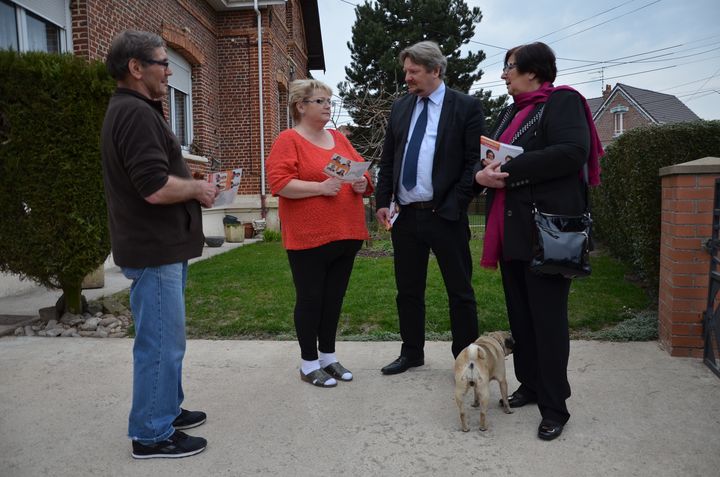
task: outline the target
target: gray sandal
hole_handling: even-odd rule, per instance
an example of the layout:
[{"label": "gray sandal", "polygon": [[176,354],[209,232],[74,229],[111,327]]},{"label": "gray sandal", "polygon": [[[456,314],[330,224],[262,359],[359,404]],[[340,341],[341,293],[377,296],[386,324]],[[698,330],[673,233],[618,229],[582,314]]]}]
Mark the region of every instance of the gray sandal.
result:
[{"label": "gray sandal", "polygon": [[337,385],[337,382],[332,384],[327,383],[328,380],[332,379],[332,377],[322,369],[318,369],[311,372],[306,375],[300,369],[301,380],[309,383],[315,386],[327,388],[334,387]]},{"label": "gray sandal", "polygon": [[344,379],[343,375],[347,373],[353,374],[349,370],[344,367],[338,362],[334,362],[323,368],[326,373],[332,377],[338,380],[347,382],[352,380],[353,378],[348,379]]}]

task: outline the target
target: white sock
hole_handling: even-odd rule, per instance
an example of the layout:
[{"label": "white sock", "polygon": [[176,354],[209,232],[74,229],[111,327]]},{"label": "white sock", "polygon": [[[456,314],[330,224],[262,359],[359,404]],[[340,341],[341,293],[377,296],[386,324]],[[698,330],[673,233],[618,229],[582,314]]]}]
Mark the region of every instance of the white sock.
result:
[{"label": "white sock", "polygon": [[324,368],[330,364],[337,362],[339,361],[336,357],[335,353],[327,353],[319,352],[319,365]]},{"label": "white sock", "polygon": [[[321,367],[325,367],[333,363],[338,362],[338,360],[335,353],[327,353],[319,352],[319,362]],[[353,376],[351,372],[347,372],[342,375],[342,379],[347,380],[351,380]]]},{"label": "white sock", "polygon": [[314,360],[310,361],[302,360],[301,367],[301,369],[304,375],[307,375],[312,372],[318,369],[320,369],[320,364],[318,360]]}]

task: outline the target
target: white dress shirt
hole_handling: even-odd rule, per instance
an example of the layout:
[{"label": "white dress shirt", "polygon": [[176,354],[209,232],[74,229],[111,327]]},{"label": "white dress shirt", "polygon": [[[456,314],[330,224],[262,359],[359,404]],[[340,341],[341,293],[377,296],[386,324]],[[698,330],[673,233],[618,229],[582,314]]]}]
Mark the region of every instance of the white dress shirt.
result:
[{"label": "white dress shirt", "polygon": [[[419,151],[417,170],[417,180],[416,185],[413,189],[408,191],[400,182],[397,194],[400,204],[407,204],[413,202],[425,202],[433,199],[432,175],[435,147],[440,116],[445,93],[445,85],[442,83],[429,95],[427,126]],[[417,97],[411,120],[403,155],[403,163],[400,175],[402,178],[405,165],[405,157],[411,136],[418,118],[422,110],[422,98]]]}]

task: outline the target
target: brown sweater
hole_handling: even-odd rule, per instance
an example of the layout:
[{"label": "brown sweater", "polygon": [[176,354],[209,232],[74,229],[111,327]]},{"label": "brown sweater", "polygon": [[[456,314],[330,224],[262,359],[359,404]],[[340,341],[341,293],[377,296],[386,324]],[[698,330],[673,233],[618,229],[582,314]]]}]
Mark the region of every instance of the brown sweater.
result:
[{"label": "brown sweater", "polygon": [[140,268],[177,263],[201,255],[203,244],[202,221],[200,205],[196,200],[166,205],[153,205],[144,199],[163,187],[167,182],[169,175],[187,178],[192,177],[182,157],[180,144],[164,118],[161,103],[147,98],[131,90],[119,88],[111,99],[105,117],[101,135],[103,172],[114,263],[123,267]]}]

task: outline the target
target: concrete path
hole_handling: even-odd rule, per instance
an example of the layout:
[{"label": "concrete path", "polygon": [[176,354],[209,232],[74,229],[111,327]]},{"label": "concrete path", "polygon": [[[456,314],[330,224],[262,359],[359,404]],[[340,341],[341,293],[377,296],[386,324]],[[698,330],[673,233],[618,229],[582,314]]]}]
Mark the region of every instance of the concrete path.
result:
[{"label": "concrete path", "polygon": [[[0,477],[190,476],[470,476],[663,476],[704,477],[720,475],[720,380],[697,359],[672,358],[654,343],[616,343],[572,341],[569,375],[574,394],[568,403],[573,416],[559,439],[547,443],[535,437],[540,415],[533,405],[506,416],[496,403],[500,393],[495,382],[491,387],[492,404],[488,416],[489,431],[477,431],[479,411],[470,408],[471,432],[462,433],[455,404],[450,343],[429,341],[426,346],[426,365],[397,376],[382,376],[378,369],[399,355],[399,342],[339,342],[337,351],[343,363],[355,373],[355,380],[332,389],[320,389],[299,381],[299,349],[295,342],[189,340],[184,369],[185,408],[207,410],[209,422],[189,433],[206,437],[210,443],[205,453],[185,459],[133,461],[126,429],[131,396],[132,340],[122,339],[0,337]],[[0,300],[0,315],[36,315],[39,308],[54,305],[60,293],[39,288]],[[89,299],[114,293],[130,285],[115,266],[106,268],[105,289],[84,291]],[[205,248],[202,259],[241,245],[227,243],[220,248]],[[507,361],[510,390],[516,389],[511,356]]]},{"label": "concrete path", "polygon": [[[308,476],[331,475],[360,476],[684,476],[717,476],[720,468],[720,380],[697,359],[672,358],[653,343],[622,344],[573,340],[569,374],[574,393],[568,404],[573,415],[560,439],[547,443],[535,437],[540,415],[533,405],[506,416],[496,403],[500,392],[493,382],[487,432],[477,431],[478,410],[469,411],[473,430],[461,433],[453,393],[452,363],[449,342],[428,342],[426,365],[397,376],[382,376],[378,368],[398,355],[398,342],[339,342],[337,351],[343,363],[355,373],[355,381],[324,390],[300,381],[297,367],[299,350],[294,342],[189,340],[185,366],[186,408],[207,410],[209,422],[189,433],[206,437],[210,444],[204,453],[187,459],[134,461],[125,432],[131,394],[131,339],[0,338],[0,474],[4,477],[69,476]],[[517,386],[511,377],[511,390]]]}]

